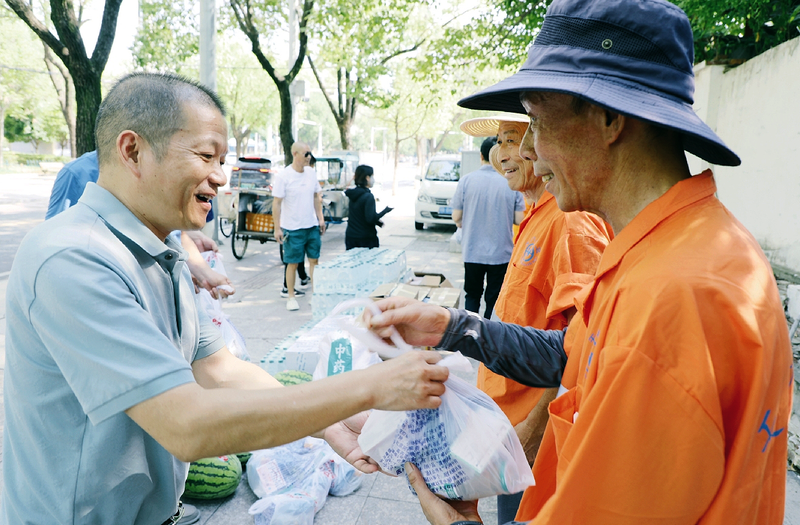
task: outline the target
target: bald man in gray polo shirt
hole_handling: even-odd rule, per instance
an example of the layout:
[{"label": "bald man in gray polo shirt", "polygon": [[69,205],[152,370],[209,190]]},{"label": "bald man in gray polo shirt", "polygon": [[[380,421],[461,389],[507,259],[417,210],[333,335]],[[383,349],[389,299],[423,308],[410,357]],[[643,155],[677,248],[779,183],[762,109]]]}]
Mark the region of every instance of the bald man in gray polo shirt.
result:
[{"label": "bald man in gray polo shirt", "polygon": [[14,261],[7,288],[7,328],[4,397],[3,489],[0,522],[10,525],[67,523],[133,525],[172,523],[191,460],[281,445],[313,433],[326,439],[345,458],[366,473],[378,467],[362,454],[355,438],[368,408],[400,410],[438,407],[448,371],[422,352],[414,352],[371,368],[285,389],[261,368],[238,359],[225,349],[221,335],[196,306],[185,254],[168,232],[202,227],[212,199],[225,180],[221,167],[227,150],[227,127],[221,102],[213,92],[180,76],[136,73],[120,80],[100,106],[96,127],[100,175],[97,184],[89,184],[77,205],[33,229],[22,243]]}]

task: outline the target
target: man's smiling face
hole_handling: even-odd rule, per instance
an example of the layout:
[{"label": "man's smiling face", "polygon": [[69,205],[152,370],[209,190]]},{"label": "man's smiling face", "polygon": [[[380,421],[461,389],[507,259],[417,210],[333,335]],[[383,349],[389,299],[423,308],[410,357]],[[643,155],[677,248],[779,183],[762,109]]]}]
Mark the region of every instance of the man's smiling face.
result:
[{"label": "man's smiling face", "polygon": [[147,191],[142,219],[157,236],[164,237],[174,230],[195,230],[204,226],[211,206],[211,200],[217,193],[218,188],[226,183],[226,178],[221,168],[227,149],[227,125],[223,116],[216,108],[202,104],[195,106],[184,106],[184,125],[171,137],[168,149],[159,161],[151,148],[145,148],[142,170],[143,191]]}]

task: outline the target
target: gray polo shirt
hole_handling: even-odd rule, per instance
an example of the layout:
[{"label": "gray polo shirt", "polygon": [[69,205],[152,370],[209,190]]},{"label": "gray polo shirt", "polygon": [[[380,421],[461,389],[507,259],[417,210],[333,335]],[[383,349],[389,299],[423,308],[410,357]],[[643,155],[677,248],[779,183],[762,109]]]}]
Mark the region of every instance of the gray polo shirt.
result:
[{"label": "gray polo shirt", "polygon": [[475,263],[491,265],[508,264],[513,250],[513,233],[514,211],[525,211],[524,199],[521,193],[511,190],[505,178],[490,165],[484,165],[477,170],[466,175],[459,180],[452,203],[452,207],[463,211],[462,226],[462,255],[464,263]]},{"label": "gray polo shirt", "polygon": [[127,416],[124,410],[177,386],[194,381],[190,363],[223,348],[224,341],[212,323],[196,307],[192,283],[180,245],[170,238],[164,244],[109,192],[90,182],[77,205],[34,228],[24,239],[15,258],[9,278],[7,292],[6,365],[4,383],[5,422],[3,452],[2,523],[157,525],[173,514],[184,486],[188,465],[177,460]]}]

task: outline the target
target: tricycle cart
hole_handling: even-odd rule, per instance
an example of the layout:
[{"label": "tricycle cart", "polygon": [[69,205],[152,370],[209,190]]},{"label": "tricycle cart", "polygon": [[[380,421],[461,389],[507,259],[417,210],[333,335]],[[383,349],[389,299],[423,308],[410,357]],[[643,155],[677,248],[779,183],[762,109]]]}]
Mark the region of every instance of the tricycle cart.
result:
[{"label": "tricycle cart", "polygon": [[272,213],[272,200],[271,189],[239,189],[238,194],[238,210],[237,217],[233,225],[233,232],[231,236],[231,246],[233,255],[237,259],[242,259],[251,239],[264,243],[270,241],[275,241]]}]

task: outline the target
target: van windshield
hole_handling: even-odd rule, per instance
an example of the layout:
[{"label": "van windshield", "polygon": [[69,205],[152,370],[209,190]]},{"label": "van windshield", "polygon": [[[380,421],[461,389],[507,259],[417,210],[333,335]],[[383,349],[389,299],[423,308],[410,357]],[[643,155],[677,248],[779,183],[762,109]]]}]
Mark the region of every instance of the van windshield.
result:
[{"label": "van windshield", "polygon": [[460,162],[456,160],[434,160],[430,162],[426,175],[426,180],[439,181],[458,181],[460,176]]}]

